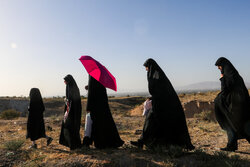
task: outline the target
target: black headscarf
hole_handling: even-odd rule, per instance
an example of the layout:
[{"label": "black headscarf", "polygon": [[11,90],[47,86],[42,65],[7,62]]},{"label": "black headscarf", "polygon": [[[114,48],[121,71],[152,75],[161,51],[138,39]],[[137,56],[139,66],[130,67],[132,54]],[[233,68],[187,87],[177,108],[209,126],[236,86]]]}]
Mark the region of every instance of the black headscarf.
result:
[{"label": "black headscarf", "polygon": [[[220,57],[216,62],[215,65],[217,66],[221,66],[222,68],[221,72],[223,75],[224,76],[220,79],[222,84],[222,89],[228,91],[227,89],[233,89],[234,87],[238,87],[239,83],[238,85],[239,80],[243,80],[242,79],[238,72],[229,60],[224,57]],[[244,85],[244,81],[242,81],[243,83]]]},{"label": "black headscarf", "polygon": [[149,68],[148,73],[147,75],[148,79],[160,79],[160,75],[162,77],[166,77],[165,73],[162,70],[156,62],[156,61],[151,58],[147,59],[149,60],[145,60],[147,61],[143,64],[144,66]]},{"label": "black headscarf", "polygon": [[80,97],[80,93],[77,85],[73,77],[71,76],[73,75],[68,74],[65,78],[64,76],[64,80],[66,81],[66,98],[70,100],[72,100],[76,98],[79,98]]},{"label": "black headscarf", "polygon": [[224,57],[220,57],[216,62],[215,65],[218,66],[222,66],[222,70],[221,73],[228,77],[231,77],[238,74],[238,72],[229,60]]},{"label": "black headscarf", "polygon": [[45,109],[44,104],[42,99],[41,94],[38,88],[32,88],[30,91],[30,95],[29,93],[30,99],[30,103],[29,107],[30,111],[36,110],[40,111],[44,111]]},{"label": "black headscarf", "polygon": [[[177,98],[177,95],[171,83],[163,71],[160,67],[156,62],[156,61],[151,58],[150,58],[146,60],[146,61],[143,65],[146,67],[148,67],[147,77],[148,81],[148,86],[149,92],[152,96],[159,97],[166,96],[176,96]],[[166,94],[165,92],[167,91],[168,93]]]}]

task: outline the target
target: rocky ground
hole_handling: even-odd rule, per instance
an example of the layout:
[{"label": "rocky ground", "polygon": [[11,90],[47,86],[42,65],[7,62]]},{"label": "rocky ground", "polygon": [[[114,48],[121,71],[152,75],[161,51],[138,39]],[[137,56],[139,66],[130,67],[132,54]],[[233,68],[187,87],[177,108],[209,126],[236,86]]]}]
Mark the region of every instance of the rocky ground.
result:
[{"label": "rocky ground", "polygon": [[[106,166],[125,167],[129,166],[136,167],[153,166],[157,167],[166,166],[186,166],[190,167],[209,166],[226,166],[230,167],[235,166],[250,166],[250,144],[245,140],[239,140],[239,149],[235,152],[228,152],[220,151],[219,148],[225,146],[227,141],[225,132],[223,132],[217,123],[209,119],[204,119],[204,115],[199,115],[194,118],[187,118],[187,122],[192,142],[196,148],[194,151],[188,152],[177,147],[172,147],[167,150],[159,148],[152,150],[145,148],[141,150],[134,147],[129,144],[129,140],[135,140],[139,137],[145,118],[141,116],[141,104],[145,98],[120,98],[110,99],[110,105],[113,115],[115,121],[120,134],[125,143],[120,149],[108,149],[100,150],[93,147],[89,149],[80,149],[72,151],[58,143],[59,136],[62,117],[62,114],[55,115],[51,115],[45,118],[47,134],[55,139],[47,148],[46,143],[46,139],[42,139],[38,140],[38,149],[29,149],[31,142],[25,139],[26,131],[26,117],[21,117],[14,120],[0,120],[0,166],[70,166],[82,166],[101,167]],[[217,93],[196,95],[195,94],[179,95],[183,104],[192,101],[205,102],[203,101],[211,102],[209,98],[213,98]],[[19,149],[13,150],[7,149],[6,143],[15,140],[24,143]],[[81,131],[81,136],[83,136],[84,119],[83,115]],[[59,104],[57,107],[61,109]],[[86,103],[83,100],[83,105]]]}]

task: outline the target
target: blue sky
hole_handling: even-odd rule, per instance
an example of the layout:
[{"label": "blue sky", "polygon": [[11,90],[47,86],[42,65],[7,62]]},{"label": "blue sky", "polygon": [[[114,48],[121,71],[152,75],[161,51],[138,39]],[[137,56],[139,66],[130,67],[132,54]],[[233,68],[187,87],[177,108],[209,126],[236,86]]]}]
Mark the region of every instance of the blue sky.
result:
[{"label": "blue sky", "polygon": [[78,59],[83,55],[90,55],[106,66],[117,79],[118,92],[135,91],[147,91],[146,71],[142,65],[147,58],[154,58],[162,68],[171,81],[175,88],[198,82],[209,81],[218,81],[220,74],[214,64],[218,57],[224,56],[231,60],[246,82],[250,80],[250,1],[244,0],[123,0],[0,0],[0,92],[0,96],[27,96],[31,87],[39,87],[43,96],[50,96],[65,95],[65,86],[62,78],[68,74],[72,74],[81,90],[81,94],[85,95],[84,87],[88,81],[87,73]]}]

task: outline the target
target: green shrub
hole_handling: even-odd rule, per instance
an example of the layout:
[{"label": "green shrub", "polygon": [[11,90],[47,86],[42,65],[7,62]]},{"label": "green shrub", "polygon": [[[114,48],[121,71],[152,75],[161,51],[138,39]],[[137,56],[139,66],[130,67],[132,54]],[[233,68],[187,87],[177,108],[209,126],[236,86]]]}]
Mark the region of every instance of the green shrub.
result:
[{"label": "green shrub", "polygon": [[184,155],[183,149],[181,147],[177,146],[171,145],[168,150],[168,153],[170,157],[175,158],[182,157],[180,156]]},{"label": "green shrub", "polygon": [[0,117],[3,119],[7,119],[8,120],[18,118],[20,115],[20,113],[13,109],[8,109],[10,110],[6,110],[0,113]]},{"label": "green shrub", "polygon": [[16,151],[21,148],[24,143],[24,140],[10,140],[12,141],[8,141],[4,143],[4,148],[11,151]]},{"label": "green shrub", "polygon": [[202,111],[204,112],[194,114],[194,118],[196,118],[200,119],[204,121],[210,121],[208,122],[213,121],[215,121],[213,117],[213,111]]}]

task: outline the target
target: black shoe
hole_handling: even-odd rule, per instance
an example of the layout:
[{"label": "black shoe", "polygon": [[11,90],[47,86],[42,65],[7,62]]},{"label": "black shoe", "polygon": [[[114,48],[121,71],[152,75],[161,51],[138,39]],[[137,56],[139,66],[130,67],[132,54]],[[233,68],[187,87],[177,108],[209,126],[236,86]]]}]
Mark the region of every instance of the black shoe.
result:
[{"label": "black shoe", "polygon": [[245,139],[249,142],[247,143],[250,143],[250,137],[249,137]]},{"label": "black shoe", "polygon": [[89,148],[89,145],[93,144],[92,143],[91,139],[89,138],[91,137],[85,136],[83,140],[82,146],[85,147]]},{"label": "black shoe", "polygon": [[143,148],[143,143],[140,141],[130,141],[131,144],[139,148]]},{"label": "black shoe", "polygon": [[228,146],[224,148],[222,148],[219,150],[226,151],[232,151],[233,152],[237,150],[238,149],[237,145],[233,145],[235,146]]},{"label": "black shoe", "polygon": [[237,140],[229,142],[228,142],[227,146],[225,148],[221,148],[221,150],[226,151],[233,151],[233,152],[238,149],[238,145]]},{"label": "black shoe", "polygon": [[195,147],[191,144],[192,145],[189,145],[185,148],[189,151],[191,151],[195,149]]},{"label": "black shoe", "polygon": [[53,138],[49,137],[47,140],[47,146],[50,145],[51,141],[52,143]]}]

